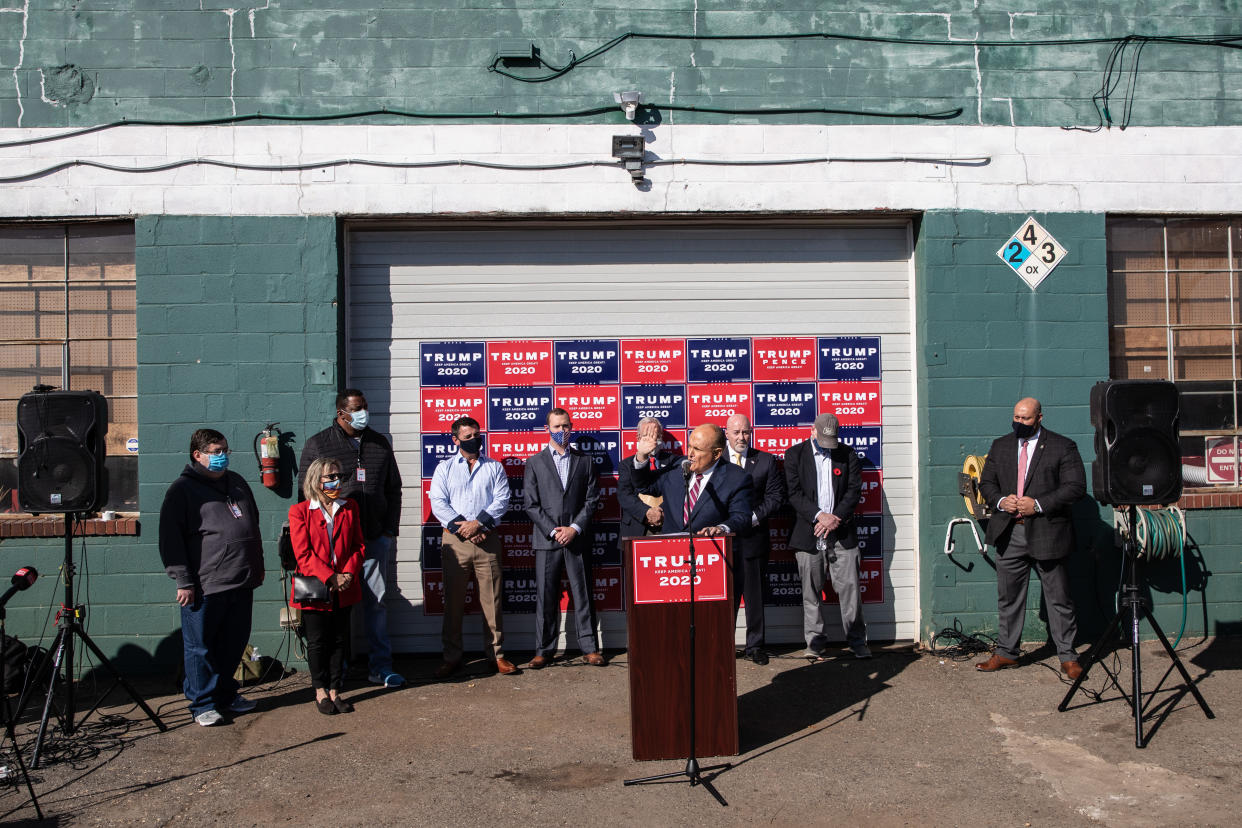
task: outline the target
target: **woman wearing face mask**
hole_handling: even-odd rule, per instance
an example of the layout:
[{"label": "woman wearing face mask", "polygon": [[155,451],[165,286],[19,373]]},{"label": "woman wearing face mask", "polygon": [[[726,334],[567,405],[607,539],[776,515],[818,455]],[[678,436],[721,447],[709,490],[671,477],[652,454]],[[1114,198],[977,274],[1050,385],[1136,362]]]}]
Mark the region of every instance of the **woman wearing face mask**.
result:
[{"label": "woman wearing face mask", "polygon": [[330,715],[351,712],[354,707],[338,695],[343,686],[345,653],[349,634],[349,607],[361,599],[361,578],[364,547],[359,510],[354,500],[340,497],[340,466],[333,458],[318,458],[309,465],[303,486],[304,500],[289,509],[290,534],[299,574],[317,577],[328,586],[330,598],[327,602],[290,603],[304,611],[302,617],[307,643],[307,658],[319,712]]}]

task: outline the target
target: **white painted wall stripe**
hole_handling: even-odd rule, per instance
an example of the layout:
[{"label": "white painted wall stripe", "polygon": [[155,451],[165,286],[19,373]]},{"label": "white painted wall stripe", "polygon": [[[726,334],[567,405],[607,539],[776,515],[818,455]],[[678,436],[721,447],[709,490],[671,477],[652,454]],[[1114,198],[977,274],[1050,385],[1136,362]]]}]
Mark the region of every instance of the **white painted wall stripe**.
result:
[{"label": "white painted wall stripe", "polygon": [[[673,164],[648,168],[649,189],[637,189],[624,171],[610,166],[611,137],[635,126],[525,125],[281,126],[125,127],[39,145],[0,148],[4,176],[24,175],[56,164],[89,161],[125,167],[151,166],[197,158],[251,165],[302,165],[349,158],[418,163],[466,160],[530,167],[517,171],[457,166],[417,169],[346,166],[296,171],[258,171],[199,166],[161,172],[129,173],[75,167],[37,179],[3,184],[9,217],[161,214],[244,215],[342,214],[362,216],[491,212],[524,213],[699,212],[933,210],[1207,213],[1235,211],[1242,174],[1242,127],[1135,128],[1090,134],[1047,128],[939,126],[661,126],[645,130],[649,157],[726,162],[715,166]],[[856,159],[896,156],[930,160],[875,163],[840,161],[770,166],[733,166],[728,163],[815,158]],[[59,130],[0,129],[0,143],[63,132]],[[980,167],[932,163],[930,159],[990,158]],[[545,170],[535,166],[600,161],[606,166]]]}]

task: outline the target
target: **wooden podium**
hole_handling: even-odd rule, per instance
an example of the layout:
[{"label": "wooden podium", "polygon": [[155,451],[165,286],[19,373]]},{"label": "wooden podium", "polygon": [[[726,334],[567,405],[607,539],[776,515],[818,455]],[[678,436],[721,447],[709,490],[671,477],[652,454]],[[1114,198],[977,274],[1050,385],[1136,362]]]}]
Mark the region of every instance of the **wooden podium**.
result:
[{"label": "wooden podium", "polygon": [[[630,537],[623,542],[626,577],[629,673],[632,749],[634,760],[690,758],[690,634],[689,535]],[[731,551],[732,535],[693,539],[697,576],[695,587],[695,756],[730,756],[739,754]]]}]

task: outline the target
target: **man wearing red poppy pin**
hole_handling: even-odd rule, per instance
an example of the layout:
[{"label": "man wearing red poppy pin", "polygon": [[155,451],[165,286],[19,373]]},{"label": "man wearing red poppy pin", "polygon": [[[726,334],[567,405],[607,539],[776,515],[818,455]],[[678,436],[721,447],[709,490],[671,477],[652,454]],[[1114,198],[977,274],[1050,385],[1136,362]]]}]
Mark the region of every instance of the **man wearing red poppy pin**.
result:
[{"label": "man wearing red poppy pin", "polygon": [[854,513],[860,498],[862,484],[860,459],[852,448],[839,444],[838,435],[839,422],[835,415],[827,412],[816,417],[811,430],[811,439],[791,447],[785,454],[785,475],[790,503],[795,511],[795,521],[789,544],[795,550],[803,591],[803,624],[808,656],[816,659],[826,657],[825,613],[827,605],[822,596],[824,584],[829,578],[838,597],[842,624],[848,649],[859,659],[872,656],[866,641],[866,626],[862,616],[859,570],[860,557]]}]

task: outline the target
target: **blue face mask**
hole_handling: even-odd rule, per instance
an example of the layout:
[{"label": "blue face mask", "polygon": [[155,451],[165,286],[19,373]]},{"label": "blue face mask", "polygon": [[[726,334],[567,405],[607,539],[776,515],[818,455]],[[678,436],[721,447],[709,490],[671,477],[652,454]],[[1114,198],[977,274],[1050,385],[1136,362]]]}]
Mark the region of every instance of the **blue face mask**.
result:
[{"label": "blue face mask", "polygon": [[558,446],[564,447],[568,445],[571,432],[569,431],[557,431],[553,432],[550,432],[551,438]]},{"label": "blue face mask", "polygon": [[365,409],[350,413],[350,426],[356,430],[363,430],[368,427],[369,419],[369,412]]},{"label": "blue face mask", "polygon": [[206,467],[209,472],[220,472],[228,469],[229,460],[229,456],[227,452],[222,452],[218,454],[207,454],[208,460]]}]

